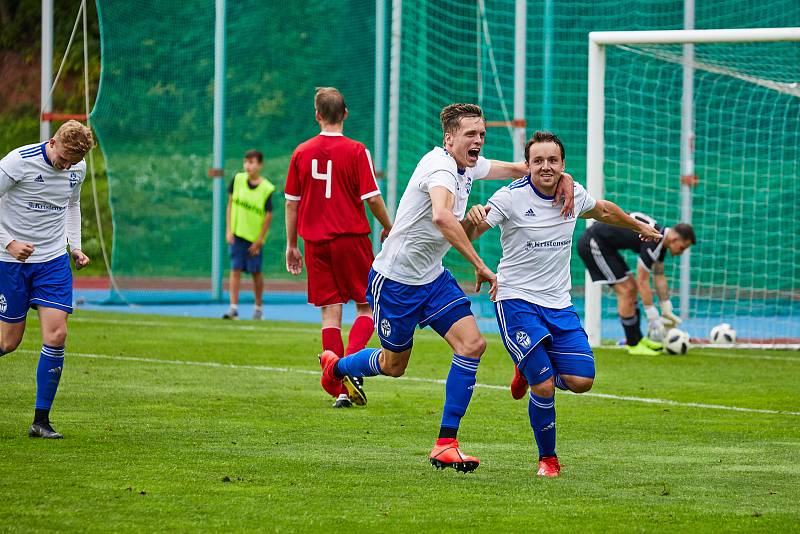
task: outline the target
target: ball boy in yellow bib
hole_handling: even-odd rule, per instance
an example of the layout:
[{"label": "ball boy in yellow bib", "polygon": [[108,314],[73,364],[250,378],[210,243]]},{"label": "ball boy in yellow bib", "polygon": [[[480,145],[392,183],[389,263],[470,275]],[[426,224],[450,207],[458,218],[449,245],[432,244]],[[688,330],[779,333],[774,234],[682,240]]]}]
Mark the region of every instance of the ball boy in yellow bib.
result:
[{"label": "ball boy in yellow bib", "polygon": [[263,295],[262,250],[272,219],[272,197],[275,187],[270,181],[260,175],[263,165],[263,154],[256,150],[248,150],[244,157],[244,171],[236,174],[228,189],[229,197],[226,216],[226,238],[230,248],[231,259],[230,286],[230,308],[222,318],[229,319],[237,319],[240,283],[242,271],[250,273],[253,279],[254,286],[255,306],[253,319],[260,320],[263,316]]}]

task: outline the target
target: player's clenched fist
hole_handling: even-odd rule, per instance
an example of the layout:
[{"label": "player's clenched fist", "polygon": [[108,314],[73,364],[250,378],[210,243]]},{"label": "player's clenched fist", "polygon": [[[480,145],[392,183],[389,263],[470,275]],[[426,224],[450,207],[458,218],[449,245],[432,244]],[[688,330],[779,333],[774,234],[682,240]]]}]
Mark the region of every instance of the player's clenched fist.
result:
[{"label": "player's clenched fist", "polygon": [[7,245],[6,249],[14,258],[21,262],[25,262],[33,253],[35,249],[34,245],[30,243],[26,243],[15,240],[13,240]]},{"label": "player's clenched fist", "polygon": [[467,219],[472,225],[477,226],[485,220],[490,210],[491,209],[489,205],[483,206],[479,204],[472,206],[467,215]]},{"label": "player's clenched fist", "polygon": [[71,251],[71,255],[75,263],[76,270],[79,270],[87,266],[90,262],[89,257],[84,254],[80,249],[76,249]]}]

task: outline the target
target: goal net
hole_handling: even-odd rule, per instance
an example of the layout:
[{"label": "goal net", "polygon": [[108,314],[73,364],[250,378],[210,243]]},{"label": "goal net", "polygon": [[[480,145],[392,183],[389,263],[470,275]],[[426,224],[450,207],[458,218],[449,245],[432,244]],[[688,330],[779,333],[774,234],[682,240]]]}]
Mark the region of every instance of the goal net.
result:
[{"label": "goal net", "polygon": [[[783,29],[650,32],[612,32],[591,34],[600,60],[590,70],[587,176],[593,191],[629,210],[643,211],[664,226],[691,221],[698,243],[690,249],[689,262],[667,257],[665,264],[675,306],[681,299],[687,320],[682,327],[694,338],[705,340],[712,326],[725,322],[736,328],[739,342],[775,344],[800,343],[800,221],[794,212],[800,191],[800,29]],[[684,44],[700,38],[728,41],[693,43],[693,94],[694,136],[692,140],[696,184],[691,186],[691,207],[682,211],[681,183],[694,184],[682,165],[681,146]],[[609,292],[600,301],[599,287],[587,287],[587,318],[594,343],[610,333],[600,330],[600,315],[615,316],[615,300]],[[681,277],[688,281],[687,298],[677,299]],[[671,41],[663,44],[651,44],[647,41]]]}]

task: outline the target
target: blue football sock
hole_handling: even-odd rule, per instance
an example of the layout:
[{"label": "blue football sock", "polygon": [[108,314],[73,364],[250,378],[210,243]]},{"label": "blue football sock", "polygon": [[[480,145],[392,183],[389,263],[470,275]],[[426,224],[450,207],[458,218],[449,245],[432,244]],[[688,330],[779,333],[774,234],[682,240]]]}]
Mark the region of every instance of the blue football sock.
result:
[{"label": "blue football sock", "polygon": [[540,397],[531,392],[528,409],[530,421],[539,452],[539,457],[555,456],[556,436],[556,417],[554,405],[554,396],[550,397]]},{"label": "blue football sock", "polygon": [[64,347],[51,347],[47,345],[43,345],[41,351],[37,369],[37,379],[36,408],[47,410],[51,408],[59,383],[64,363]]},{"label": "blue football sock", "polygon": [[454,354],[449,373],[446,382],[445,402],[443,411],[441,427],[457,430],[470,402],[476,382],[476,375],[480,358],[473,358]]},{"label": "blue football sock", "polygon": [[366,348],[339,360],[334,368],[334,373],[339,376],[349,375],[355,377],[368,377],[382,374],[379,359],[382,349]]}]

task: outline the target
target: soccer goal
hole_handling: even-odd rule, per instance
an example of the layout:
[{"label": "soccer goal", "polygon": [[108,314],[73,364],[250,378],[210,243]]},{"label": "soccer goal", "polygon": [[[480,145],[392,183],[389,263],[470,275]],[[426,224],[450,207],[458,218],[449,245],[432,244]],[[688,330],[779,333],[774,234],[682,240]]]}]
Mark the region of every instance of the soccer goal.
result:
[{"label": "soccer goal", "polygon": [[[674,300],[684,321],[682,328],[697,340],[705,340],[714,324],[729,323],[737,330],[739,343],[766,346],[800,346],[800,222],[796,206],[800,197],[800,28],[592,32],[589,36],[587,159],[587,189],[597,198],[609,198],[627,210],[644,212],[666,227],[683,221],[693,224],[699,242],[685,255],[664,261]],[[593,347],[614,333],[602,330],[604,319],[609,331],[616,314],[614,299],[586,276],[586,327]]]}]

